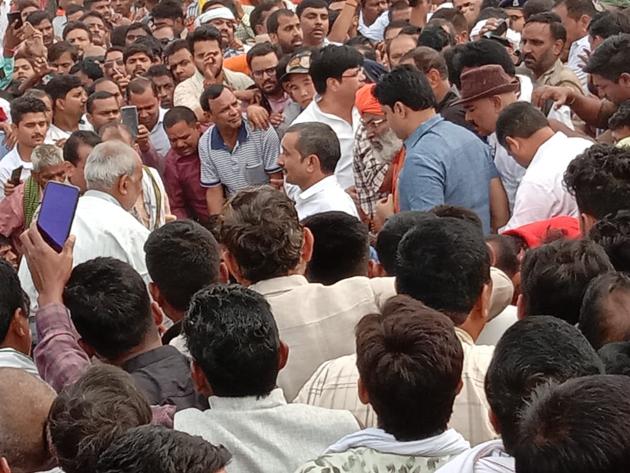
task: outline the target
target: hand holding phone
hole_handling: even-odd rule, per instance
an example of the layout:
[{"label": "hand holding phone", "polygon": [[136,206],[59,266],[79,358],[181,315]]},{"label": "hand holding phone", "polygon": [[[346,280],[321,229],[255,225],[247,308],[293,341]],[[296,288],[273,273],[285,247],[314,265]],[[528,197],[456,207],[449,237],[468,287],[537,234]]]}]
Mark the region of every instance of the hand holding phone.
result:
[{"label": "hand holding phone", "polygon": [[137,106],[122,106],[121,109],[121,123],[125,125],[131,132],[133,141],[135,141],[138,135],[139,120],[138,119]]},{"label": "hand holding phone", "polygon": [[22,19],[21,12],[17,11],[18,12],[11,12],[7,14],[8,24],[14,26],[15,29],[18,29],[22,27],[23,23]]},{"label": "hand holding phone", "polygon": [[53,181],[49,181],[46,185],[37,222],[37,227],[43,238],[56,252],[61,252],[70,233],[79,197],[79,189],[74,186],[60,183]]},{"label": "hand holding phone", "polygon": [[23,168],[23,166],[19,166],[13,170],[9,179],[10,180],[7,181],[15,186],[19,185],[21,180],[21,175]]}]

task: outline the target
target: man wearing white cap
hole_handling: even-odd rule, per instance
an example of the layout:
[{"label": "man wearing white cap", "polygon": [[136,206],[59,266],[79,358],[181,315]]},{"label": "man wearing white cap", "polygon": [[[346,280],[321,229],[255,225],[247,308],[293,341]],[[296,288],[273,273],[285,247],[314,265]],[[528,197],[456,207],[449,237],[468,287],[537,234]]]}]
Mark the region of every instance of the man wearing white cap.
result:
[{"label": "man wearing white cap", "polygon": [[216,27],[220,31],[224,48],[223,52],[224,58],[228,58],[242,54],[246,52],[248,48],[245,48],[243,44],[235,37],[237,22],[233,12],[227,7],[216,5],[207,10],[206,12],[199,16],[195,22],[196,27],[206,24]]}]

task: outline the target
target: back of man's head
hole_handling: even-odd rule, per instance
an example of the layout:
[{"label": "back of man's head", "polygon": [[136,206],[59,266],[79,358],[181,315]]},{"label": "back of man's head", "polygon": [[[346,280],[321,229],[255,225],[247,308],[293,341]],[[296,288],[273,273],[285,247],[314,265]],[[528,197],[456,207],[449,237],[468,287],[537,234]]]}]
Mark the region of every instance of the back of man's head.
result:
[{"label": "back of man's head", "polygon": [[427,219],[434,219],[435,215],[427,212],[417,211],[403,211],[388,218],[383,227],[378,234],[375,247],[379,261],[387,276],[396,276],[396,261],[398,246],[402,238],[411,228]]},{"label": "back of man's head", "polygon": [[406,233],[398,247],[396,270],[396,285],[398,293],[408,295],[449,316],[457,326],[463,324],[481,296],[485,285],[490,283],[490,262],[489,253],[481,233],[471,223],[454,218],[447,217],[423,221]]},{"label": "back of man's head", "polygon": [[115,439],[103,453],[99,456],[94,473],[217,473],[222,472],[232,456],[223,446],[217,447],[198,436],[194,436],[160,426],[146,425],[130,429]]},{"label": "back of man's head", "polygon": [[609,214],[595,224],[591,229],[589,233],[589,238],[599,244],[605,251],[609,257],[613,265],[617,271],[630,272],[630,210],[621,210],[614,214]]},{"label": "back of man's head", "polygon": [[496,132],[497,138],[500,144],[507,149],[509,148],[507,138],[521,138],[526,139],[532,137],[536,132],[549,126],[549,122],[543,113],[528,102],[516,102],[509,105],[501,111],[497,120],[496,127]]},{"label": "back of man's head", "polygon": [[130,375],[118,368],[107,365],[94,365],[77,382],[66,386],[52,404],[48,420],[50,437],[59,465],[65,473],[77,473],[92,472],[101,452],[105,450],[114,438],[130,428],[151,423],[152,416],[151,409],[143,394],[139,391]]},{"label": "back of man's head", "polygon": [[45,439],[45,429],[46,419],[52,403],[55,397],[55,392],[44,382],[23,370],[15,368],[0,368],[0,377],[2,381],[0,385],[0,458],[5,458],[13,472],[24,473],[47,470],[52,466],[51,457]]},{"label": "back of man's head", "polygon": [[612,264],[603,249],[594,242],[586,240],[559,240],[549,244],[530,250],[525,254],[521,270],[522,309],[525,316],[552,315],[575,325],[578,321],[581,304],[588,285],[593,278],[599,275],[613,270]]},{"label": "back of man's head", "polygon": [[[21,316],[25,318],[28,316],[22,288],[16,270],[7,262],[0,258],[0,346],[4,347],[12,324],[16,316]],[[20,310],[20,314],[16,313]]]},{"label": "back of man's head", "polygon": [[630,376],[630,341],[608,343],[598,350],[598,354],[603,363],[606,374],[610,374]]},{"label": "back of man's head", "polygon": [[596,220],[600,220],[606,215],[624,209],[630,209],[630,150],[609,145],[596,144],[586,150],[571,161],[564,175],[564,182],[569,191],[575,196],[578,207],[581,213],[589,215]]},{"label": "back of man's head", "polygon": [[399,441],[419,440],[436,435],[444,431],[451,416],[454,400],[460,386],[463,361],[463,349],[455,333],[453,323],[442,314],[407,296],[399,295],[388,300],[381,314],[366,315],[356,326],[356,339],[357,365],[360,377],[360,390],[362,398],[367,398],[377,414],[379,427],[391,434]]},{"label": "back of man's head", "polygon": [[516,472],[522,473],[617,473],[627,471],[630,459],[630,377],[614,375],[594,375],[570,380],[560,385],[546,385],[537,389],[532,401],[523,411],[519,440],[514,450]]},{"label": "back of man's head", "polygon": [[212,233],[197,223],[190,220],[175,220],[153,231],[149,236],[144,246],[147,267],[150,277],[167,303],[179,311],[186,311],[190,301],[195,292],[210,284],[219,282],[220,272],[220,254],[218,245]]},{"label": "back of man's head", "polygon": [[548,316],[526,318],[516,323],[507,330],[497,344],[485,380],[486,395],[492,411],[497,429],[501,435],[506,450],[511,453],[518,440],[518,427],[519,415],[536,386],[549,381],[563,382],[571,378],[603,373],[603,365],[596,352],[575,327],[557,318]]},{"label": "back of man's head", "polygon": [[276,277],[285,276],[300,263],[304,233],[299,221],[293,202],[283,193],[269,186],[240,191],[228,201],[222,220],[220,240],[236,263],[243,277],[251,283]]},{"label": "back of man's head", "polygon": [[514,63],[505,47],[493,40],[487,39],[481,39],[477,41],[473,41],[456,46],[452,51],[451,63],[449,65],[449,78],[459,89],[461,86],[460,78],[462,73],[465,69],[478,67],[486,65],[499,65],[503,68],[504,72],[512,77],[516,74]]},{"label": "back of man's head", "polygon": [[100,257],[75,266],[63,294],[64,303],[70,311],[72,320],[84,343],[90,347],[101,357],[112,362],[143,343],[152,328],[157,332],[152,315],[149,295],[142,277],[128,264],[117,259],[109,257]]},{"label": "back of man's head", "polygon": [[630,340],[630,276],[620,272],[610,272],[599,276],[591,281],[586,291],[582,302],[579,319],[579,328],[594,348],[598,349],[608,343]]},{"label": "back of man's head", "polygon": [[333,284],[343,279],[355,276],[368,276],[369,246],[369,235],[367,227],[355,217],[340,211],[329,211],[307,217],[302,223],[314,236],[313,254],[307,266],[306,276],[309,281],[328,285]]},{"label": "back of man's head", "polygon": [[269,305],[263,296],[256,292],[236,285],[215,285],[201,290],[193,297],[186,317],[183,322],[183,330],[189,351],[194,362],[193,373],[199,386],[199,369],[203,375],[213,395],[224,397],[266,396],[275,388],[277,375],[281,366],[281,344],[277,326]]},{"label": "back of man's head", "polygon": [[332,78],[341,81],[344,72],[350,69],[362,66],[364,60],[362,55],[355,49],[349,46],[345,46],[329,45],[313,53],[309,70],[315,89],[318,94],[324,94],[327,90],[327,80]]},{"label": "back of man's head", "polygon": [[328,124],[316,122],[306,122],[297,124],[288,128],[285,134],[294,133],[298,136],[295,146],[302,159],[304,159],[311,155],[317,156],[320,166],[321,172],[325,175],[330,175],[334,174],[336,166],[341,156],[340,142],[336,134]]},{"label": "back of man's head", "polygon": [[374,95],[380,104],[388,107],[393,108],[396,103],[400,103],[414,111],[420,111],[435,108],[437,103],[434,93],[425,75],[414,66],[408,65],[401,65],[390,72],[384,75],[374,89]]}]

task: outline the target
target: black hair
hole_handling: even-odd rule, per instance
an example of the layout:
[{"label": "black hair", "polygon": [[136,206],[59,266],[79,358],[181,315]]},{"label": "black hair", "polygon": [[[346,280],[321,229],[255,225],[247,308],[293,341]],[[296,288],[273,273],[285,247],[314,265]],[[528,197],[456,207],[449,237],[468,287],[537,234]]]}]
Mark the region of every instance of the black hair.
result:
[{"label": "black hair", "polygon": [[103,72],[99,64],[93,59],[89,58],[85,58],[78,62],[73,65],[69,72],[71,74],[75,74],[81,72],[93,81],[97,80],[103,77]]},{"label": "black hair", "polygon": [[582,302],[579,319],[579,328],[594,348],[598,349],[607,343],[630,340],[630,317],[627,316],[630,309],[630,276],[620,272],[610,272],[599,276],[593,279],[588,286]]},{"label": "black hair", "polygon": [[598,350],[598,354],[603,363],[606,374],[630,376],[630,341],[608,343]]},{"label": "black hair", "polygon": [[352,47],[358,51],[364,58],[373,61],[377,61],[376,51],[372,43],[368,38],[359,35],[345,41],[344,45]]},{"label": "black hair", "polygon": [[525,255],[522,265],[521,274],[521,290],[525,308],[525,314],[529,316],[544,315],[553,315],[575,325],[578,321],[579,314],[584,294],[589,283],[594,277],[614,269],[603,249],[594,242],[587,240],[558,240],[528,251]]},{"label": "black hair", "polygon": [[465,17],[460,11],[455,8],[441,8],[434,12],[431,19],[443,19],[449,22],[453,25],[454,30],[459,33],[459,32],[468,31],[469,27],[467,21]]},{"label": "black hair", "polygon": [[539,385],[550,381],[563,382],[572,378],[603,373],[603,365],[597,354],[577,328],[562,320],[550,316],[526,317],[517,322],[506,330],[496,346],[485,379],[485,390],[488,402],[496,419],[506,451],[511,454],[518,441],[518,424],[520,412],[525,406],[534,389]]},{"label": "black hair", "polygon": [[483,236],[483,224],[476,212],[464,207],[446,204],[441,204],[430,209],[429,212],[438,217],[450,217],[466,221],[474,226]]},{"label": "black hair", "polygon": [[134,55],[139,54],[145,54],[153,62],[156,58],[154,52],[148,44],[143,43],[138,40],[133,43],[125,48],[123,52],[123,61],[126,63],[128,59]]},{"label": "black hair", "polygon": [[126,36],[128,29],[128,25],[119,25],[121,26],[116,26],[111,29],[110,36],[111,47],[107,50],[109,51],[113,48],[124,48],[126,44]]},{"label": "black hair", "polygon": [[152,232],[149,236],[144,246],[146,258],[147,269],[152,280],[156,284],[166,301],[176,309],[182,311],[187,310],[193,295],[205,286],[219,282],[220,251],[218,245],[212,233],[199,224],[190,220],[177,220],[166,224]]},{"label": "black hair", "polygon": [[456,325],[462,325],[481,295],[485,284],[490,283],[490,256],[482,235],[473,225],[466,221],[449,217],[433,219],[425,219],[407,232],[399,243],[396,264],[396,287],[398,293],[408,295],[449,316]]},{"label": "black hair", "polygon": [[549,25],[551,35],[554,40],[561,40],[566,43],[567,34],[566,30],[561,21],[561,18],[556,14],[552,12],[544,12],[542,13],[538,13],[531,16],[527,19],[525,24],[534,23],[540,23]]},{"label": "black hair", "polygon": [[51,98],[53,103],[53,110],[55,107],[56,101],[60,99],[65,99],[68,93],[73,89],[82,87],[81,79],[76,76],[65,74],[61,75],[53,75],[45,86],[45,90]]},{"label": "black hair", "polygon": [[461,88],[460,78],[464,69],[478,67],[485,65],[500,65],[503,69],[505,73],[514,78],[516,74],[514,63],[505,47],[495,41],[486,38],[456,46],[450,50],[452,55],[449,65],[449,79],[457,88]]},{"label": "black hair", "polygon": [[413,441],[435,436],[445,431],[453,409],[453,404],[461,378],[463,362],[463,349],[455,333],[452,321],[442,314],[407,296],[397,294],[386,302],[381,314],[367,315],[360,320],[356,329],[356,363],[361,381],[369,396],[369,401],[377,415],[378,426],[399,441]]},{"label": "black hair", "polygon": [[201,290],[194,295],[187,314],[183,321],[183,330],[188,348],[193,359],[201,369],[211,386],[214,395],[226,397],[266,396],[275,388],[279,367],[279,357],[280,341],[278,330],[270,305],[261,294],[237,285],[214,285]]},{"label": "black hair", "polygon": [[150,67],[144,75],[145,78],[154,79],[152,78],[162,77],[166,76],[174,80],[172,73],[166,65],[162,64],[155,64]]},{"label": "black hair", "polygon": [[589,238],[599,244],[605,251],[609,257],[612,264],[616,270],[630,273],[630,210],[621,210],[613,214],[609,214],[595,224],[591,229],[589,233]]},{"label": "black hair", "polygon": [[419,211],[405,211],[393,215],[387,219],[383,227],[378,234],[375,246],[379,261],[388,276],[396,276],[396,260],[398,245],[405,234],[416,225],[427,219],[437,218],[436,216],[427,212]]},{"label": "black hair", "polygon": [[310,155],[316,155],[319,161],[321,171],[328,176],[334,174],[336,166],[341,156],[340,143],[334,130],[327,123],[313,122],[305,122],[290,126],[284,134],[295,133],[299,136],[295,147],[303,159]]},{"label": "black hair", "polygon": [[155,425],[146,425],[130,429],[116,438],[98,458],[94,472],[99,473],[216,473],[227,465],[231,458],[230,453],[222,446],[216,447],[199,436],[195,436],[182,432]]},{"label": "black hair", "polygon": [[86,10],[84,6],[83,5],[75,4],[74,3],[69,5],[68,6],[65,11],[65,16],[67,17],[72,15],[78,12],[85,12]]},{"label": "black hair", "polygon": [[65,41],[68,34],[72,31],[79,29],[86,31],[91,41],[92,37],[92,34],[88,27],[85,23],[78,21],[73,22],[68,22],[63,30],[62,37],[64,41]]},{"label": "black hair", "polygon": [[166,112],[163,121],[163,125],[166,130],[172,127],[177,123],[184,122],[189,125],[192,126],[196,125],[198,121],[195,114],[190,108],[183,106],[175,106]]},{"label": "black hair", "polygon": [[554,5],[554,0],[528,0],[523,7],[523,11],[525,22],[532,16],[539,13],[550,12]]},{"label": "black hair", "polygon": [[81,145],[87,145],[91,147],[94,147],[102,141],[98,134],[92,131],[83,130],[79,130],[73,132],[64,144],[63,151],[64,160],[69,162],[75,166],[78,164],[79,160],[78,150]]},{"label": "black hair", "polygon": [[46,113],[47,109],[45,103],[36,97],[19,97],[11,101],[11,107],[10,111],[12,122],[13,124],[17,125],[21,122],[25,115],[32,113]]},{"label": "black hair", "polygon": [[188,44],[189,50],[194,57],[194,46],[196,42],[212,41],[217,42],[220,48],[222,48],[222,39],[221,34],[217,28],[213,26],[209,25],[202,25],[197,28],[191,33],[187,37]]},{"label": "black hair", "polygon": [[303,13],[307,8],[324,9],[328,10],[328,2],[325,0],[303,0],[298,4],[296,8],[296,13],[300,20]]},{"label": "black hair", "polygon": [[489,235],[485,237],[486,242],[493,247],[495,258],[493,266],[499,269],[511,278],[515,276],[520,270],[520,264],[518,256],[519,248],[514,238],[506,235]]},{"label": "black hair", "polygon": [[408,35],[412,36],[421,34],[422,28],[420,27],[415,25],[407,24],[401,30],[399,34],[400,35]]},{"label": "black hair", "polygon": [[418,38],[418,46],[427,46],[439,52],[446,48],[455,44],[454,39],[440,25],[430,24],[424,27]]},{"label": "black hair", "polygon": [[584,15],[592,18],[596,15],[597,11],[592,0],[556,0],[554,6],[555,7],[562,5],[566,7],[568,15],[571,19],[578,20]]},{"label": "black hair", "polygon": [[63,296],[64,303],[70,311],[72,320],[81,337],[102,357],[112,360],[123,355],[142,343],[150,329],[154,324],[151,311],[149,294],[142,278],[130,265],[117,259],[108,257],[98,257],[75,267],[65,288]]},{"label": "black hair", "polygon": [[383,36],[384,38],[387,36],[387,32],[392,29],[400,28],[401,29],[409,24],[407,23],[409,22],[402,20],[398,20],[396,21],[392,21],[385,27]]},{"label": "black hair", "polygon": [[16,271],[11,265],[0,258],[0,343],[4,342],[7,335],[16,310],[23,309],[25,317],[29,317],[26,306],[22,288]]},{"label": "black hair", "polygon": [[182,5],[179,1],[169,0],[163,0],[156,4],[151,10],[151,17],[154,19],[171,19],[175,21],[178,19],[184,19],[184,15]]},{"label": "black hair", "polygon": [[313,255],[306,268],[306,277],[310,282],[330,285],[347,278],[355,276],[367,276],[367,271],[369,255],[369,234],[367,226],[353,216],[341,211],[328,211],[309,216],[301,223],[311,231],[314,237]]},{"label": "black hair", "polygon": [[[309,70],[316,91],[320,94],[325,93],[327,88],[327,79],[334,78],[334,79],[341,80],[343,74],[349,69],[363,66],[363,56],[354,48],[347,46],[343,46],[329,45],[313,53],[311,57],[311,62]],[[303,5],[308,0],[304,0],[299,6]],[[316,2],[321,0],[312,0]]]},{"label": "black hair", "polygon": [[274,11],[267,19],[267,32],[270,34],[276,34],[278,30],[279,26],[279,21],[280,17],[292,17],[296,15],[294,11],[284,8]]},{"label": "black hair", "polygon": [[608,126],[610,130],[616,130],[625,127],[630,127],[630,100],[626,100],[620,104],[615,113],[610,117],[608,122]]},{"label": "black hair", "polygon": [[263,0],[251,11],[250,16],[250,25],[255,34],[256,32],[256,26],[262,25],[263,12],[264,13],[268,11],[282,3],[277,0]]},{"label": "black hair", "polygon": [[224,84],[212,84],[206,88],[203,92],[200,97],[200,104],[203,111],[207,113],[211,113],[209,101],[215,99],[220,96],[225,88]]},{"label": "black hair", "polygon": [[45,20],[47,20],[51,21],[50,15],[45,11],[41,10],[32,12],[27,16],[26,21],[35,27]]},{"label": "black hair", "polygon": [[630,73],[630,61],[627,60],[627,52],[630,48],[630,34],[619,34],[608,38],[592,52],[584,69],[588,74],[595,74],[613,82],[617,82],[623,73]]},{"label": "black hair", "polygon": [[494,19],[505,19],[503,20],[509,19],[505,9],[492,6],[490,7],[482,8],[475,22],[477,23],[483,20]]},{"label": "black hair", "polygon": [[268,42],[264,42],[255,45],[247,51],[246,56],[246,60],[248,65],[251,69],[251,63],[254,58],[268,55],[274,53],[279,60],[282,55],[278,49],[278,47]]},{"label": "black hair", "polygon": [[90,95],[87,100],[86,105],[86,112],[90,114],[93,112],[94,106],[94,102],[98,100],[104,100],[117,97],[115,95],[109,92],[105,91],[97,91]]},{"label": "black hair", "polygon": [[596,14],[589,23],[588,30],[590,36],[605,39],[623,33],[630,33],[630,17],[626,11],[604,11]]},{"label": "black hair", "polygon": [[188,41],[185,39],[176,39],[171,42],[164,48],[163,55],[166,59],[170,56],[183,49],[189,49]]},{"label": "black hair", "polygon": [[528,138],[538,131],[549,126],[549,121],[541,111],[528,102],[516,102],[509,105],[501,111],[497,120],[496,127],[496,132],[497,138],[500,144],[507,149],[507,138]]},{"label": "black hair", "polygon": [[586,150],[571,161],[564,174],[564,182],[570,193],[574,195],[580,212],[587,214],[597,219],[602,219],[605,215],[630,208],[630,150],[609,145],[596,144]]},{"label": "black hair", "polygon": [[530,405],[525,408],[521,421],[519,441],[514,450],[515,468],[520,473],[614,473],[626,471],[630,461],[630,380],[628,376],[596,375],[572,379],[560,385],[544,385],[537,389]]},{"label": "black hair", "polygon": [[72,61],[75,62],[78,60],[78,53],[75,47],[69,43],[65,41],[60,41],[55,43],[48,48],[48,52],[47,56],[48,62],[52,62],[60,58],[64,53],[70,53]]},{"label": "black hair", "polygon": [[415,111],[424,110],[437,107],[437,102],[435,96],[425,75],[414,66],[406,65],[401,65],[390,72],[384,75],[374,89],[374,94],[380,104],[393,108],[396,102],[400,102]]}]

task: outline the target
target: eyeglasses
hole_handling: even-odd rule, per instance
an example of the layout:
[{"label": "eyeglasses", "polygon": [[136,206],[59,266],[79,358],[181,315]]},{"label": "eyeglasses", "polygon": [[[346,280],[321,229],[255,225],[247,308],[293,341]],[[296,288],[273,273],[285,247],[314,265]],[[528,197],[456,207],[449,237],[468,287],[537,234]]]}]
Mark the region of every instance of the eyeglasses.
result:
[{"label": "eyeglasses", "polygon": [[383,119],[376,119],[365,121],[366,120],[361,120],[361,125],[362,123],[363,127],[369,130],[374,130],[387,121],[386,120],[385,118],[381,118]]},{"label": "eyeglasses", "polygon": [[272,77],[276,75],[276,67],[271,67],[269,68],[256,71],[252,71],[252,75],[257,78],[261,78],[265,75]]},{"label": "eyeglasses", "polygon": [[356,77],[360,75],[362,71],[362,68],[357,68],[348,70],[342,74],[341,78],[352,78]]}]

